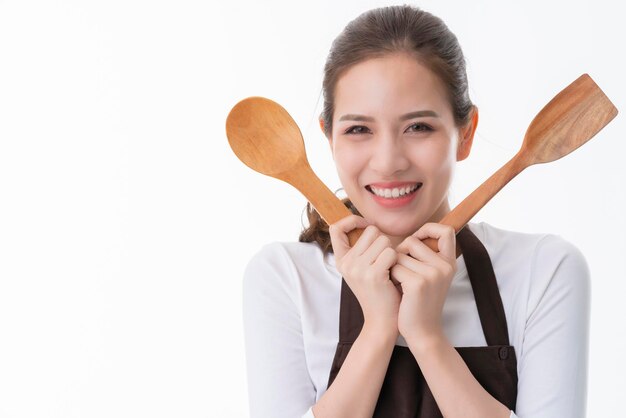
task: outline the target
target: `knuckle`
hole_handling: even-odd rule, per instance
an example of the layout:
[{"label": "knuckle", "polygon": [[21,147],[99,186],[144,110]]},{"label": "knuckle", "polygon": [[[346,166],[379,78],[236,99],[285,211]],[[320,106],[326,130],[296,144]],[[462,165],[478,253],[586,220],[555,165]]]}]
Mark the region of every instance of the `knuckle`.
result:
[{"label": "knuckle", "polygon": [[398,257],[396,252],[392,248],[388,247],[383,250],[379,256],[379,258],[383,258],[382,259],[385,264],[393,264],[397,263]]},{"label": "knuckle", "polygon": [[408,237],[405,240],[409,247],[411,247],[415,246],[417,241],[419,241],[418,238],[412,235]]},{"label": "knuckle", "polygon": [[380,235],[377,239],[378,240],[383,244],[386,246],[384,247],[390,247],[391,243],[391,242],[390,238],[386,235],[382,234],[384,235]]},{"label": "knuckle", "polygon": [[432,267],[427,267],[429,268],[426,268],[423,275],[428,280],[433,280],[437,279],[438,273],[437,269],[436,269]]},{"label": "knuckle", "polygon": [[453,265],[446,264],[444,268],[443,269],[445,274],[448,276],[454,275],[456,272],[456,266],[451,266]]}]

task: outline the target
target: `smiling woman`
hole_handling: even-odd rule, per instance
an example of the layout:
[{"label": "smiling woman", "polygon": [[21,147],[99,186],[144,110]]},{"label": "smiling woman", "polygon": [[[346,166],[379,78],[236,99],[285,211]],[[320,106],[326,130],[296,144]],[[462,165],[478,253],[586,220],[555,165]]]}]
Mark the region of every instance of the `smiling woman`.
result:
[{"label": "smiling woman", "polygon": [[[333,108],[336,115],[349,115],[340,117],[327,134],[341,183],[352,202],[366,219],[370,219],[379,228],[390,237],[394,247],[425,223],[441,219],[451,209],[445,196],[450,185],[456,161],[466,157],[471,146],[474,127],[472,123],[458,127],[443,82],[425,65],[415,59],[415,54],[401,50],[376,58],[365,59],[345,69],[336,80]],[[393,197],[393,187],[422,184],[417,193],[400,200]],[[356,118],[365,123],[358,132],[354,132],[354,113],[366,116]],[[381,199],[369,191],[368,187],[381,191]],[[365,89],[360,86],[374,86]]]},{"label": "smiling woman", "polygon": [[[370,10],[350,22],[334,42],[325,67],[324,106],[320,121],[352,214],[329,226],[308,206],[310,225],[301,233],[299,241],[265,245],[247,264],[244,281],[244,318],[251,417],[259,417],[556,417],[581,417],[585,415],[589,321],[589,273],[585,259],[577,248],[557,235],[507,231],[483,222],[469,224],[456,235],[452,227],[438,223],[450,210],[448,196],[457,163],[469,155],[478,121],[478,109],[470,102],[464,58],[456,37],[438,17],[414,7],[398,6]],[[347,234],[357,227],[366,229],[351,249]],[[438,251],[433,251],[421,241],[429,237],[438,241]],[[463,254],[456,259],[457,244]]]}]

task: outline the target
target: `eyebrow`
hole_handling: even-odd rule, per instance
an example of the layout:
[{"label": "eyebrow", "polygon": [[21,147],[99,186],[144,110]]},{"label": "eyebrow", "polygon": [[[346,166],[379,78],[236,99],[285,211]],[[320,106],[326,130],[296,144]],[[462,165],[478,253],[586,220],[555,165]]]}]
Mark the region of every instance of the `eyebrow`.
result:
[{"label": "eyebrow", "polygon": [[[401,116],[398,121],[403,121],[419,117],[440,117],[435,111],[431,110],[421,110],[419,111],[414,111]],[[345,114],[339,118],[339,121],[349,120],[356,121],[360,121],[373,122],[376,120],[372,117],[362,115],[352,114]]]}]

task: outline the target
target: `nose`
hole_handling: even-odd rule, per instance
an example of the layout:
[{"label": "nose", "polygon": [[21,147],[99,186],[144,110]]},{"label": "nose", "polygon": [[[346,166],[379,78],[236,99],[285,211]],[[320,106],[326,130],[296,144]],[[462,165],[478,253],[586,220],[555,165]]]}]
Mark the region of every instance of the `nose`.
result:
[{"label": "nose", "polygon": [[375,139],[375,144],[373,147],[369,165],[372,170],[376,172],[384,178],[392,178],[397,173],[408,169],[410,165],[409,159],[408,159],[403,145],[402,138],[398,138],[391,134],[382,135]]}]

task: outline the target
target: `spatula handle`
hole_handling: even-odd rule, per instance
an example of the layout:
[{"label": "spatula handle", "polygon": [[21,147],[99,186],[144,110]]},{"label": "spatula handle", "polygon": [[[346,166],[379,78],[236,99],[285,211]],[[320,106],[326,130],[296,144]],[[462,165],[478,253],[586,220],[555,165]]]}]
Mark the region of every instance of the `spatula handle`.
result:
[{"label": "spatula handle", "polygon": [[[439,223],[452,226],[457,233],[466,226],[466,225],[487,202],[518,174],[528,166],[528,162],[524,159],[521,153],[518,153],[469,195],[458,205],[439,221]],[[437,240],[429,238],[422,241],[434,251],[438,251]],[[457,244],[457,252],[456,256],[460,257],[460,249]]]}]

